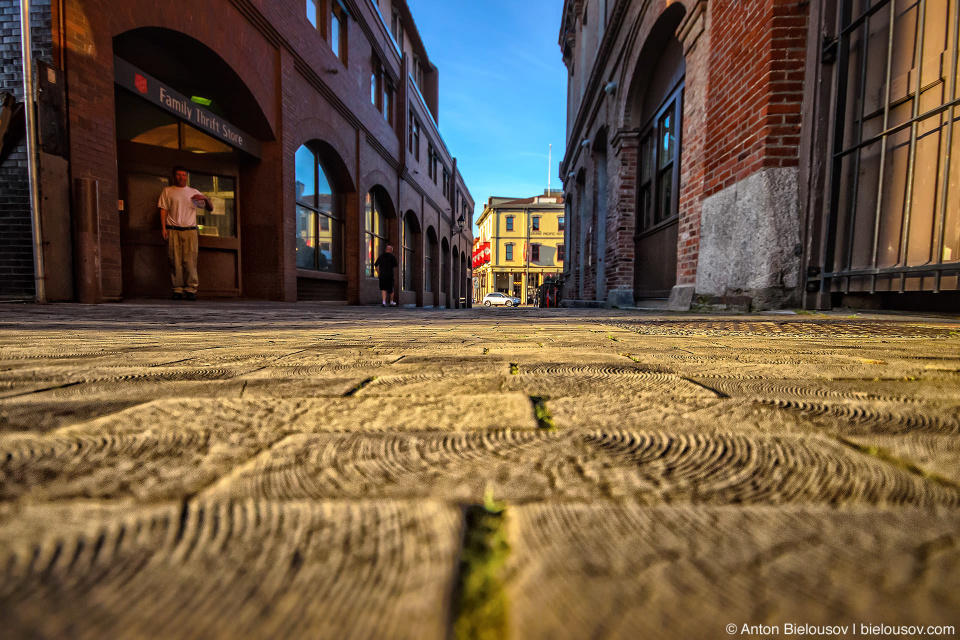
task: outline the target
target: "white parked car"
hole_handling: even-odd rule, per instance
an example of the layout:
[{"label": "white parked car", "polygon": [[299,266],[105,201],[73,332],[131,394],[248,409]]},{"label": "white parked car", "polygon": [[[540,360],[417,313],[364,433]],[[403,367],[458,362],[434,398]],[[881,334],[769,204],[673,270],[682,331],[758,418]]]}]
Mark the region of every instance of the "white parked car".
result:
[{"label": "white parked car", "polygon": [[519,298],[500,293],[494,292],[486,295],[483,299],[483,305],[488,307],[495,305],[517,306],[521,303]]}]

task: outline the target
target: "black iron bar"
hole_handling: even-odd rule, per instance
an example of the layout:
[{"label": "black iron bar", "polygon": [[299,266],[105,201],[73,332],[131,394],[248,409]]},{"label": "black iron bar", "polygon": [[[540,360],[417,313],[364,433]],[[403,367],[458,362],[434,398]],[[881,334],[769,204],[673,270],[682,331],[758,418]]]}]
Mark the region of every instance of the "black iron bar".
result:
[{"label": "black iron bar", "polygon": [[[919,115],[922,81],[923,60],[926,8],[926,0],[920,0],[915,32],[916,51],[915,55],[916,71],[915,90],[913,103],[908,164],[907,169],[907,182],[905,186],[905,197],[899,263],[906,267],[909,256],[910,226],[912,215],[914,175],[915,170],[918,127],[917,121]],[[906,276],[902,274],[900,281],[900,293],[904,293]]]},{"label": "black iron bar", "polygon": [[829,277],[833,278],[850,277],[875,276],[890,275],[894,276],[906,274],[924,273],[933,274],[938,272],[943,273],[955,272],[960,273],[960,263],[948,263],[944,264],[930,264],[905,267],[893,267],[870,269],[847,270],[823,273],[821,277]]},{"label": "black iron bar", "polygon": [[[947,130],[943,161],[941,168],[941,188],[940,209],[937,223],[938,227],[936,247],[936,262],[942,265],[945,241],[947,206],[949,195],[949,190],[951,155],[955,114],[952,107],[947,113]],[[950,88],[947,99],[957,100],[957,87],[958,59],[960,59],[960,2],[956,2],[952,8],[953,12],[952,41],[953,47],[950,76]],[[939,271],[935,277],[934,293],[939,293],[941,285],[941,275]]]},{"label": "black iron bar", "polygon": [[840,35],[847,35],[856,29],[871,16],[876,13],[881,9],[889,2],[893,4],[890,0],[885,0],[884,2],[880,2],[875,5],[870,7],[856,18],[851,20],[844,27],[844,23],[841,23]]},{"label": "black iron bar", "polygon": [[[871,263],[871,268],[877,268],[878,262],[879,235],[882,216],[882,209],[884,190],[884,178],[886,155],[887,137],[881,139],[881,146],[877,190],[877,201],[875,213]],[[885,95],[883,111],[883,121],[882,130],[886,130],[889,124],[893,51],[895,28],[896,6],[894,2],[889,2],[890,9],[888,35],[888,45],[885,81]],[[870,292],[875,294],[877,280],[876,275],[872,279]]]},{"label": "black iron bar", "polygon": [[863,147],[871,145],[884,137],[888,137],[910,127],[914,123],[918,121],[922,121],[940,114],[954,107],[960,106],[960,97],[950,102],[929,110],[918,116],[869,138],[865,140],[860,144],[840,151],[833,155],[837,158],[842,158],[854,152]]},{"label": "black iron bar", "polygon": [[[853,268],[853,261],[857,216],[859,209],[860,168],[862,153],[857,153],[854,159],[854,166],[852,190],[853,197],[849,210],[846,261],[846,266],[848,270]],[[862,141],[864,126],[864,114],[866,98],[867,67],[868,61],[869,20],[865,20],[861,32],[861,38],[860,80],[858,90],[859,113],[857,123],[857,132],[856,145]],[[849,280],[845,291],[849,294]]]},{"label": "black iron bar", "polygon": [[[846,102],[846,92],[849,56],[849,34],[840,33],[838,40],[838,60],[836,66],[835,98],[836,98],[834,135],[832,144],[833,166],[830,177],[829,206],[825,223],[825,239],[822,272],[833,271],[835,267],[836,239],[839,214],[839,204],[841,188],[842,158],[838,156],[838,151],[843,148]],[[841,26],[849,19],[852,0],[841,0],[838,4],[837,24]],[[829,277],[822,277],[820,287],[821,297],[832,292],[832,283]]]}]

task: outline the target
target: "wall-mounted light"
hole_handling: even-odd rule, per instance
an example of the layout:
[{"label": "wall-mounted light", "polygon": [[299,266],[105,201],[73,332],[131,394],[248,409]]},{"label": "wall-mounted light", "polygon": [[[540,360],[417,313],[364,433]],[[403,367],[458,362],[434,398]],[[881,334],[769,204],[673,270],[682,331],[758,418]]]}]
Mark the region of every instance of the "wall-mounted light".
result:
[{"label": "wall-mounted light", "polygon": [[463,233],[465,224],[465,218],[462,212],[457,219],[455,225],[451,227],[451,237],[452,239],[455,235],[459,235]]},{"label": "wall-mounted light", "polygon": [[616,90],[619,84],[615,81],[612,81],[605,85],[604,90],[608,95],[612,95]]}]

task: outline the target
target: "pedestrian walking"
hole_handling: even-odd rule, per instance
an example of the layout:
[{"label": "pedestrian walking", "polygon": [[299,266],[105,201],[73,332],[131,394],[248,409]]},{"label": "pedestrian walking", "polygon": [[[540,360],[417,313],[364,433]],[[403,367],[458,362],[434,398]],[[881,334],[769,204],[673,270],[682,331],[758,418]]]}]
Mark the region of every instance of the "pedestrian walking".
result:
[{"label": "pedestrian walking", "polygon": [[388,296],[389,298],[389,307],[398,306],[394,299],[394,293],[395,279],[394,274],[395,270],[398,266],[398,260],[393,254],[393,246],[387,245],[384,253],[380,255],[374,264],[379,280],[379,286],[382,296],[382,306],[388,306]]},{"label": "pedestrian walking", "polygon": [[188,171],[183,166],[175,166],[172,172],[173,184],[163,189],[158,202],[161,215],[162,237],[167,241],[173,291],[172,296],[174,300],[186,299],[191,301],[195,300],[199,284],[197,267],[198,251],[198,229],[196,215],[196,208],[201,205],[208,211],[214,211],[210,199],[194,188],[187,186]]}]

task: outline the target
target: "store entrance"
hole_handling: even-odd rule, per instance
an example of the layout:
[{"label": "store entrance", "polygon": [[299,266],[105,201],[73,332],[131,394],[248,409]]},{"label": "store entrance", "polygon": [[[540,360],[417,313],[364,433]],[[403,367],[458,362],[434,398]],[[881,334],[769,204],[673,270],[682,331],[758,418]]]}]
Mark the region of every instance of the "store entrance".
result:
[{"label": "store entrance", "polygon": [[173,166],[182,165],[189,170],[189,185],[209,197],[215,208],[211,213],[198,208],[199,244],[198,267],[201,297],[238,297],[242,292],[238,194],[239,156],[237,151],[127,93],[117,89],[118,155],[123,292],[124,298],[167,298],[171,293],[171,284],[166,242],[162,236],[158,201],[161,191],[169,185]]},{"label": "store entrance", "polygon": [[123,286],[123,295],[127,298],[164,298],[170,296],[171,284],[166,242],[162,237],[159,210],[157,204],[161,191],[170,184],[171,168],[179,164],[186,166],[190,172],[189,186],[197,189],[209,197],[215,206],[212,212],[198,210],[199,242],[198,270],[200,281],[199,294],[204,297],[237,297],[241,294],[240,249],[237,198],[238,171],[236,164],[212,162],[208,159],[184,158],[178,154],[134,144],[119,144],[119,175],[120,193],[123,209],[120,213]]}]

